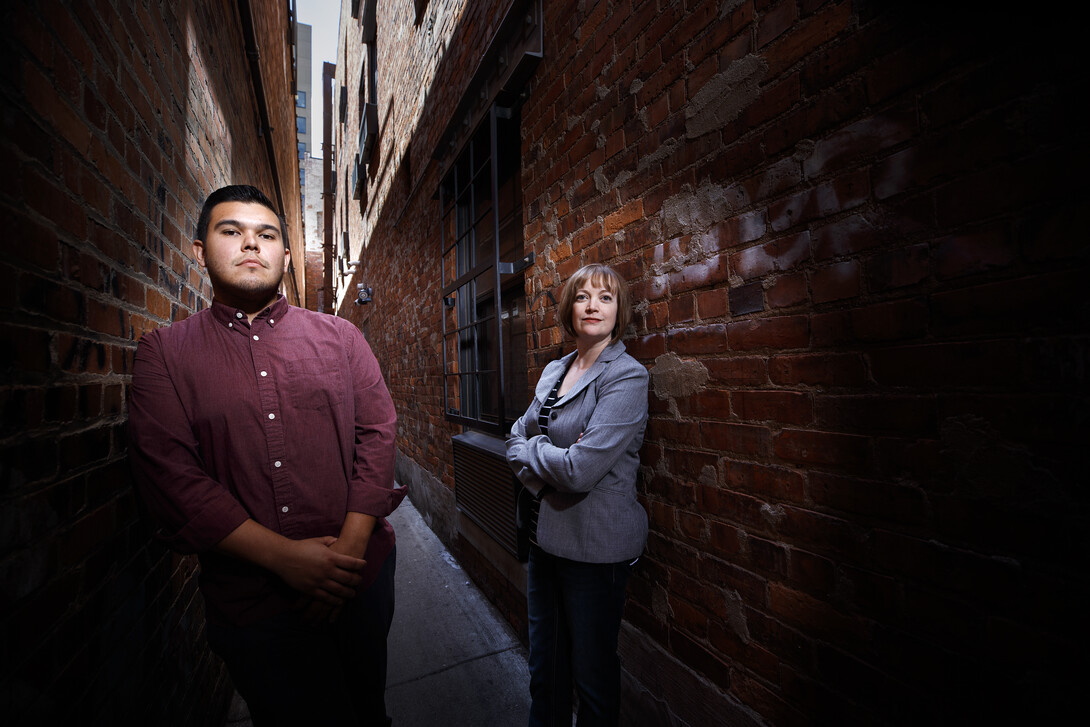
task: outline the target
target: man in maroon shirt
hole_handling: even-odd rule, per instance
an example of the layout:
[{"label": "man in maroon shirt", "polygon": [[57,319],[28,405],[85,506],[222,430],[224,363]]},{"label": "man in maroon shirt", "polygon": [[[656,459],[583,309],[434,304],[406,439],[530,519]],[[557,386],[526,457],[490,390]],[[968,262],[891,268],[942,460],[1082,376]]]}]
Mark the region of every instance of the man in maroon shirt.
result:
[{"label": "man in maroon shirt", "polygon": [[278,291],[289,260],[284,221],[264,194],[250,186],[228,186],[210,194],[202,209],[193,248],[196,261],[206,269],[215,295],[211,307],[170,326],[147,333],[138,344],[129,399],[130,458],[137,485],[162,538],[178,552],[199,554],[209,644],[225,661],[255,724],[387,724],[385,709],[386,639],[393,614],[394,534],[386,519],[405,495],[393,482],[395,410],[377,363],[361,332],[347,320],[290,306]]}]

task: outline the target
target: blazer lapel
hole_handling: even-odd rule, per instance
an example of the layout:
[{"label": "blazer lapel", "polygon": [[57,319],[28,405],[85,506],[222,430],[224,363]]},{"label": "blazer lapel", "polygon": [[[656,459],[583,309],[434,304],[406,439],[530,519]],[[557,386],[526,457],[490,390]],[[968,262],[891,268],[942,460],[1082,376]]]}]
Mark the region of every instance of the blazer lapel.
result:
[{"label": "blazer lapel", "polygon": [[539,380],[534,394],[543,402],[545,401],[552,389],[560,378],[565,372],[577,353],[573,351],[557,361],[562,365],[557,366],[555,371],[546,376],[543,375]]},{"label": "blazer lapel", "polygon": [[604,349],[590,369],[583,375],[567,393],[558,400],[557,406],[561,406],[571,400],[596,379],[614,359],[624,352],[626,348],[623,343],[618,341]]}]

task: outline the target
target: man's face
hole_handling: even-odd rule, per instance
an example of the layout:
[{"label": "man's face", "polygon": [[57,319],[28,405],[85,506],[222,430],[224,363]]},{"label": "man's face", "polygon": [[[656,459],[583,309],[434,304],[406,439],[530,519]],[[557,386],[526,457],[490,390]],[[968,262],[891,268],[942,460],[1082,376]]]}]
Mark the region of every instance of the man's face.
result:
[{"label": "man's face", "polygon": [[216,298],[225,304],[255,314],[275,301],[283,276],[287,270],[290,252],[285,248],[277,215],[261,204],[244,202],[226,202],[216,205],[212,210],[205,241],[195,240],[193,246],[196,259],[208,272]]}]

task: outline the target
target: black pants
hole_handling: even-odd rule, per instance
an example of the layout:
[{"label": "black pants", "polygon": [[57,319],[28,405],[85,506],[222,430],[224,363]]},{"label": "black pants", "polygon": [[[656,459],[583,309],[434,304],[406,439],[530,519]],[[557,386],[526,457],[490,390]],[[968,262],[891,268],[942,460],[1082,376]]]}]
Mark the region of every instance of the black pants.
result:
[{"label": "black pants", "polygon": [[579,698],[578,727],[617,726],[619,718],[620,698],[620,661],[617,653],[619,629],[623,614],[626,588],[631,568],[627,562],[602,564],[577,562],[552,555],[533,545],[530,551],[528,579],[529,657],[531,708],[530,727],[571,727],[573,683]]},{"label": "black pants", "polygon": [[374,583],[345,604],[335,623],[309,623],[295,613],[285,613],[267,621],[244,627],[228,627],[209,623],[207,629],[209,646],[225,661],[236,688],[249,707],[252,720],[257,727],[311,725],[388,725],[385,703],[387,639],[393,615],[396,550],[388,556]]}]

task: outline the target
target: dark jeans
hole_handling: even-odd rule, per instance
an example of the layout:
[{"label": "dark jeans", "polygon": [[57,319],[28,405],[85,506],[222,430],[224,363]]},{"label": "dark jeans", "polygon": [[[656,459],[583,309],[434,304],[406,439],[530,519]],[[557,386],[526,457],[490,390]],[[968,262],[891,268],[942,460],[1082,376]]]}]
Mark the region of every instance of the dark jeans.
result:
[{"label": "dark jeans", "polygon": [[395,550],[388,556],[373,585],[345,604],[336,623],[307,623],[296,613],[287,613],[247,627],[232,627],[208,623],[207,630],[209,647],[225,661],[237,690],[248,705],[253,723],[258,727],[310,725],[388,725],[384,701],[387,663],[387,639],[394,611]]},{"label": "dark jeans", "polygon": [[532,545],[530,552],[528,580],[529,656],[531,702],[530,727],[571,727],[573,682],[579,698],[578,727],[594,727],[598,725],[617,725],[619,716],[620,664],[617,652],[618,637],[630,567],[628,563],[599,564],[579,562],[553,556]]}]

